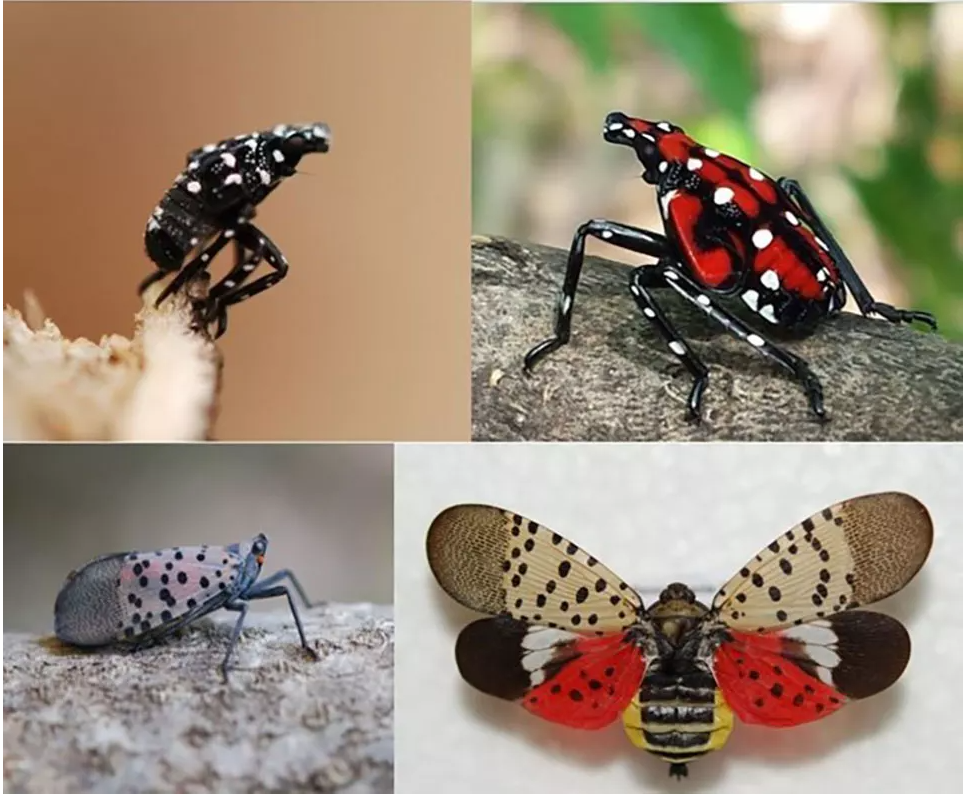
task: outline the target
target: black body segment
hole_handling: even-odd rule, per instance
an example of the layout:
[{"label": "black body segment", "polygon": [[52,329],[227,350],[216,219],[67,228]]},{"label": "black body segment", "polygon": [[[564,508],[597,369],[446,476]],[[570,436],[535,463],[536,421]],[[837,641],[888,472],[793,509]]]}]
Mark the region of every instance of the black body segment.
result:
[{"label": "black body segment", "polygon": [[[259,229],[252,224],[257,206],[269,196],[284,179],[295,174],[299,163],[305,154],[328,152],[331,134],[326,124],[316,123],[301,126],[279,125],[270,130],[245,134],[197,149],[188,154],[186,166],[152,212],[145,233],[145,249],[158,270],[141,282],[139,291],[171,273],[180,272],[156,299],[158,305],[193,278],[205,273],[216,254],[230,242],[236,248],[236,262],[233,270],[211,289],[205,314],[207,322],[218,322],[216,336],[223,334],[227,326],[226,308],[265,290],[280,281],[287,272],[287,262],[276,245]],[[265,262],[275,271],[242,287],[261,262]]]}]

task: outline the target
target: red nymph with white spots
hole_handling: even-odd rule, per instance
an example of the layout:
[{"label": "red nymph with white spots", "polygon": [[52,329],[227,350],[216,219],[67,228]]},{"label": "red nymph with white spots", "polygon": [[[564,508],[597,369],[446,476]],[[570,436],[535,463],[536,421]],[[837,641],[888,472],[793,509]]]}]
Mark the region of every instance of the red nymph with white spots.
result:
[{"label": "red nymph with white spots", "polygon": [[[604,140],[633,148],[644,168],[643,180],[655,187],[664,230],[661,234],[602,219],[590,220],[578,229],[571,246],[552,337],[535,346],[524,358],[527,373],[545,356],[569,341],[574,300],[588,236],[655,259],[655,263],[633,269],[628,287],[639,309],[694,378],[688,401],[689,418],[699,422],[702,396],[708,382],[708,369],[660,308],[652,292],[656,288],[670,288],[801,382],[815,417],[825,418],[822,384],[805,361],[765,338],[767,327],[809,334],[822,319],[844,308],[849,289],[863,315],[876,314],[894,323],[919,321],[935,327],[934,317],[924,312],[903,310],[875,301],[799,184],[789,178],[772,179],[757,169],[693,140],[682,129],[666,121],[653,122],[614,112],[605,117]],[[737,296],[751,312],[750,325],[718,301],[721,296]]]}]

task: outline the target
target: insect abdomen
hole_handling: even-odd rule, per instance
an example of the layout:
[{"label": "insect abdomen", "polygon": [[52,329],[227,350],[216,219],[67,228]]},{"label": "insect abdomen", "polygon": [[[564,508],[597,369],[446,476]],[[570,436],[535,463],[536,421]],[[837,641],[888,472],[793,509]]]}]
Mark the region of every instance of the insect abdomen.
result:
[{"label": "insect abdomen", "polygon": [[667,674],[658,670],[648,672],[636,696],[624,713],[625,730],[632,743],[672,763],[683,763],[720,748],[726,743],[733,726],[733,715],[710,673],[696,669],[684,674]]},{"label": "insect abdomen", "polygon": [[101,646],[114,643],[117,639],[125,617],[119,599],[118,582],[126,554],[102,556],[69,575],[55,602],[55,634],[62,641],[79,646]]}]

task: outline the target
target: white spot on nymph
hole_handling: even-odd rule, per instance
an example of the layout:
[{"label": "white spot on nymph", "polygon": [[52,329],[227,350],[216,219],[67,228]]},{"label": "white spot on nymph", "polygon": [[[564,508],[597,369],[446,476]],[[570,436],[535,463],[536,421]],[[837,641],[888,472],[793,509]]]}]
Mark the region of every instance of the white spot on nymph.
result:
[{"label": "white spot on nymph", "polygon": [[636,131],[630,127],[625,127],[622,131],[625,137],[633,139],[636,135]]},{"label": "white spot on nymph", "polygon": [[225,238],[233,238],[236,234],[234,229],[227,229],[224,233]]},{"label": "white spot on nymph", "polygon": [[793,213],[789,211],[785,211],[785,217],[789,223],[795,226],[799,225],[799,220]]},{"label": "white spot on nymph", "polygon": [[752,346],[760,348],[764,346],[765,342],[759,335],[753,333],[747,336],[747,340]]},{"label": "white spot on nymph", "polygon": [[687,169],[690,171],[696,171],[700,169],[703,163],[700,159],[694,158],[689,158],[687,161]]},{"label": "white spot on nymph", "polygon": [[280,124],[274,127],[272,131],[273,135],[280,136],[285,135],[288,129],[288,125]]},{"label": "white spot on nymph", "polygon": [[548,648],[574,640],[578,637],[571,633],[554,628],[540,627],[532,627],[523,638],[521,642],[522,649],[530,651],[535,650],[544,650]]},{"label": "white spot on nymph", "polygon": [[645,139],[651,142],[655,142],[656,139],[651,135],[647,133],[639,133],[640,136]]},{"label": "white spot on nymph", "polygon": [[271,177],[270,173],[266,170],[262,169],[258,169],[258,174],[261,181],[263,185],[268,185],[271,181]]},{"label": "white spot on nymph", "polygon": [[609,239],[613,237],[613,235],[612,231],[608,230],[603,230],[601,233],[601,237],[608,240]]},{"label": "white spot on nymph", "polygon": [[283,153],[280,150],[276,149],[272,151],[272,156],[276,163],[280,163],[284,162],[285,158]]},{"label": "white spot on nymph", "polygon": [[330,135],[330,131],[326,128],[319,125],[315,125],[312,129],[313,134],[317,137],[322,138],[326,138]]},{"label": "white spot on nymph", "polygon": [[715,158],[720,156],[720,152],[716,150],[705,148],[704,152],[708,157]]},{"label": "white spot on nymph", "polygon": [[659,197],[660,206],[665,217],[669,214],[669,207],[671,202],[678,194],[677,189],[674,189]]},{"label": "white spot on nymph", "polygon": [[679,356],[683,356],[686,350],[681,342],[677,341],[672,341],[668,344],[671,351]]},{"label": "white spot on nymph", "polygon": [[235,287],[237,283],[233,280],[225,280],[224,282],[224,286],[229,289]]},{"label": "white spot on nymph", "polygon": [[655,318],[656,314],[653,309],[647,307],[643,309],[643,314],[648,318]]},{"label": "white spot on nymph", "polygon": [[189,243],[192,246],[197,246],[199,242],[199,240],[197,237],[194,237],[190,238]]},{"label": "white spot on nymph", "polygon": [[242,267],[242,271],[249,272],[255,269],[257,263],[247,262]]},{"label": "white spot on nymph", "polygon": [[640,291],[639,287],[635,284],[631,284],[630,289],[631,293],[635,296],[639,296],[640,295]]},{"label": "white spot on nymph", "polygon": [[161,207],[157,206],[153,209],[152,214],[153,216],[159,218],[163,215],[163,211]]},{"label": "white spot on nymph", "polygon": [[190,162],[189,161],[188,167],[187,167],[189,171],[192,171],[198,168],[199,164],[199,161],[195,160]]},{"label": "white spot on nymph", "polygon": [[709,297],[703,294],[697,295],[697,302],[704,306],[711,306],[711,301]]},{"label": "white spot on nymph", "polygon": [[734,197],[734,191],[725,186],[724,187],[720,187],[715,190],[713,197],[715,204],[720,205],[728,204]]},{"label": "white spot on nymph", "polygon": [[815,237],[815,241],[820,247],[826,251],[830,251],[828,246],[824,241],[819,238]]},{"label": "white spot on nymph", "polygon": [[232,153],[228,152],[221,153],[221,160],[230,168],[234,168],[236,164],[236,158]]},{"label": "white spot on nymph", "polygon": [[224,181],[224,185],[237,184],[242,184],[242,176],[238,173],[232,173],[227,176]]},{"label": "white spot on nymph", "polygon": [[824,282],[828,279],[829,273],[826,268],[822,268],[817,272],[816,277],[817,281]]},{"label": "white spot on nymph", "polygon": [[210,258],[210,254],[206,253],[202,253],[200,257],[200,258],[202,262],[206,262],[211,259]]},{"label": "white spot on nymph", "polygon": [[148,222],[147,227],[148,231],[154,231],[161,228],[158,222],[155,218],[151,217]]},{"label": "white spot on nymph", "polygon": [[771,231],[767,229],[760,229],[755,231],[751,239],[753,244],[757,249],[761,250],[767,247],[773,240],[773,235]]},{"label": "white spot on nymph", "polygon": [[218,147],[214,144],[207,144],[202,147],[202,152],[209,153],[215,151]]},{"label": "white spot on nymph", "polygon": [[193,194],[199,193],[201,190],[201,183],[197,181],[190,181],[186,186],[187,191]]},{"label": "white spot on nymph", "polygon": [[761,284],[765,287],[771,290],[778,290],[780,286],[780,282],[778,274],[772,270],[767,270],[760,277]]},{"label": "white spot on nymph", "polygon": [[258,139],[254,137],[247,139],[244,145],[253,151],[257,149],[258,145]]},{"label": "white spot on nymph", "polygon": [[656,126],[660,129],[666,132],[671,132],[672,130],[671,125],[664,121],[660,121]]},{"label": "white spot on nymph", "polygon": [[765,178],[763,174],[752,166],[749,170],[749,175],[752,180],[759,181],[763,181]]},{"label": "white spot on nymph", "polygon": [[756,290],[748,290],[743,293],[741,297],[745,304],[753,310],[756,311],[758,307],[759,295]]},{"label": "white spot on nymph", "polygon": [[764,318],[773,324],[777,324],[777,319],[775,315],[774,308],[772,305],[768,304],[769,305],[764,305],[759,308],[758,313]]},{"label": "white spot on nymph", "polygon": [[668,168],[668,163],[665,161],[661,161],[658,165],[658,170],[661,174],[662,173],[666,172]]},{"label": "white spot on nymph", "polygon": [[258,240],[259,245],[263,246],[265,245],[265,241],[264,237],[259,237]]},{"label": "white spot on nymph", "polygon": [[566,294],[562,294],[560,301],[560,310],[563,315],[568,313],[572,305],[572,300],[570,296]]},{"label": "white spot on nymph", "polygon": [[623,123],[619,122],[613,122],[608,127],[609,130],[614,131],[621,129],[623,127]]},{"label": "white spot on nymph", "polygon": [[664,273],[665,278],[676,281],[680,278],[677,273],[671,270],[665,270]]}]

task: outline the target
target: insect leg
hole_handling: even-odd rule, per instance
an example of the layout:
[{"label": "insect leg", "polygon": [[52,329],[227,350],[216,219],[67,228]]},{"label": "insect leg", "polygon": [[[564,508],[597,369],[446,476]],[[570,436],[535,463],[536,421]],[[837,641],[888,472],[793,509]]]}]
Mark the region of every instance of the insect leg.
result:
[{"label": "insect leg", "polygon": [[566,273],[557,306],[553,336],[534,346],[524,357],[524,372],[530,373],[535,365],[546,356],[568,342],[570,337],[573,303],[584,259],[586,238],[590,236],[627,250],[648,256],[661,257],[670,254],[670,244],[663,235],[606,220],[596,219],[587,222],[580,226],[573,239],[567,261]]},{"label": "insect leg", "polygon": [[155,302],[155,306],[158,307],[166,299],[182,288],[193,278],[205,270],[213,259],[228,243],[231,236],[222,233],[207,247],[181,269],[177,275],[163,290]]},{"label": "insect leg", "polygon": [[267,577],[260,579],[252,588],[258,591],[268,587],[273,586],[286,578],[288,578],[306,607],[311,608],[322,603],[313,603],[308,597],[306,592],[292,571],[288,569],[282,569]]},{"label": "insect leg", "polygon": [[721,325],[729,332],[752,346],[764,356],[782,367],[800,381],[803,387],[813,414],[822,420],[826,419],[823,403],[823,389],[817,377],[810,369],[806,361],[766,340],[729,311],[715,304],[702,288],[686,276],[673,268],[663,268],[663,274],[667,285],[707,314]]},{"label": "insect leg", "polygon": [[227,313],[226,306],[223,302],[224,295],[244,282],[260,263],[262,259],[262,252],[249,252],[239,240],[235,239],[235,247],[236,253],[235,264],[231,271],[208,292],[207,323],[217,322],[217,328],[212,338],[219,339],[227,330]]},{"label": "insect leg", "polygon": [[229,662],[240,634],[249,607],[245,602],[239,601],[234,601],[230,602],[226,602],[223,607],[227,610],[241,613],[232,632],[227,651],[220,667],[225,682],[228,682],[228,674]]},{"label": "insect leg", "polygon": [[293,616],[303,649],[315,660],[319,659],[316,651],[310,647],[306,639],[301,620],[290,592],[286,586],[270,586],[266,588],[260,583],[256,583],[240,597],[245,600],[264,599],[284,595],[287,599]]},{"label": "insect leg", "polygon": [[[216,295],[220,309],[244,301],[276,284],[286,276],[288,269],[288,262],[278,247],[257,228],[252,225],[247,225],[237,230],[238,240],[256,257],[255,264],[263,259],[273,268],[274,272],[261,277],[248,285],[239,285],[224,292]],[[242,266],[243,271],[248,268],[248,263]]]},{"label": "insect leg", "polygon": [[783,177],[778,180],[778,186],[800,211],[804,219],[823,242],[827,244],[830,253],[842,276],[843,280],[855,299],[863,315],[874,313],[893,323],[910,323],[917,321],[927,324],[933,329],[937,329],[937,324],[933,315],[923,311],[898,309],[891,305],[875,301],[840,245],[836,240],[821,218],[798,182],[789,178]]},{"label": "insect leg", "polygon": [[641,311],[667,343],[670,349],[683,363],[694,379],[688,400],[688,410],[690,419],[695,422],[700,422],[701,416],[700,409],[702,396],[708,382],[708,370],[686,342],[677,332],[649,291],[653,287],[666,287],[664,269],[671,261],[663,258],[658,264],[638,267],[631,272],[629,287],[631,293]]}]

